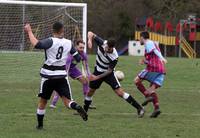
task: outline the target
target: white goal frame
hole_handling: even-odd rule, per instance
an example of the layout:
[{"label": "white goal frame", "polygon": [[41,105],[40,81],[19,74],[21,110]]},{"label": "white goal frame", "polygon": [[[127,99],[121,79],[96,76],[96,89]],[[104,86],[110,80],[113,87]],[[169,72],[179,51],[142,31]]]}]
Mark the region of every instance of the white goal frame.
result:
[{"label": "white goal frame", "polygon": [[[79,7],[83,8],[83,21],[82,36],[84,38],[82,38],[87,45],[86,41],[87,43],[87,4],[85,3],[72,3],[56,2],[49,2],[33,1],[24,1],[8,0],[0,0],[0,4],[10,4],[25,5],[31,5],[46,6],[56,6],[69,7],[67,6],[74,7]],[[86,48],[85,49],[86,51]]]}]

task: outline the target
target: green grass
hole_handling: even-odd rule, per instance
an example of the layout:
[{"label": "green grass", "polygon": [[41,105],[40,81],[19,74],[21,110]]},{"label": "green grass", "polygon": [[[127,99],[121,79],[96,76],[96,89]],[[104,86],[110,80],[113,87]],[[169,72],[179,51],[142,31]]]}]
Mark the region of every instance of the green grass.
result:
[{"label": "green grass", "polygon": [[[42,64],[44,55],[40,53],[26,53],[22,54],[18,53],[6,53],[0,53],[0,137],[17,138],[58,138],[62,137],[77,138],[173,138],[177,137],[186,138],[200,138],[200,107],[200,87],[199,83],[200,73],[200,64],[199,66],[200,60],[195,60],[171,58],[168,59],[166,80],[163,87],[158,90],[161,108],[163,113],[158,119],[150,119],[149,115],[152,111],[152,105],[147,106],[145,117],[142,119],[138,119],[135,110],[123,100],[117,97],[111,89],[110,87],[105,84],[97,91],[94,97],[94,103],[97,107],[97,110],[91,110],[89,113],[89,119],[86,123],[78,116],[74,116],[72,110],[65,109],[60,100],[56,110],[47,109],[45,120],[45,131],[38,131],[35,129],[36,121],[35,115],[38,99],[36,96],[39,89],[40,80],[39,73],[40,67]],[[122,83],[123,88],[141,102],[144,100],[143,96],[138,92],[132,82],[133,79],[140,70],[143,69],[143,66],[138,66],[137,62],[139,58],[135,57],[121,56],[116,70],[122,70],[125,74],[125,79]],[[71,80],[74,99],[79,103],[82,104],[83,100],[82,91],[82,87],[77,81]],[[90,55],[90,67],[92,68],[95,62],[95,57]]]}]

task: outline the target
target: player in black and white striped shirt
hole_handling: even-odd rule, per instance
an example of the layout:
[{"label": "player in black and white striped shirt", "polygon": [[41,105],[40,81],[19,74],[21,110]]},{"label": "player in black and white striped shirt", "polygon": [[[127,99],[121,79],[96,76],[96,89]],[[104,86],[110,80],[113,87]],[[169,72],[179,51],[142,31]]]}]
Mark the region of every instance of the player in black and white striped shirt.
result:
[{"label": "player in black and white striped shirt", "polygon": [[51,95],[54,90],[58,92],[59,95],[62,99],[65,106],[73,109],[77,111],[83,119],[85,122],[87,119],[87,114],[82,107],[75,102],[71,100],[70,96],[71,96],[70,84],[69,83],[67,78],[66,80],[67,72],[65,68],[66,62],[67,57],[71,54],[75,58],[77,62],[80,62],[81,58],[76,50],[72,45],[72,44],[71,40],[66,39],[62,36],[64,36],[64,27],[62,23],[58,22],[56,22],[53,26],[53,37],[51,37],[41,40],[37,40],[33,33],[30,25],[26,23],[25,29],[29,37],[31,44],[37,49],[44,49],[45,51],[45,60],[44,64],[41,69],[40,73],[41,77],[41,84],[40,91],[38,95],[40,98],[38,105],[37,114],[37,118],[38,122],[37,129],[42,129],[43,127],[43,120],[45,112],[45,108],[48,100],[50,99]]},{"label": "player in black and white striped shirt", "polygon": [[127,93],[122,89],[120,84],[114,73],[114,69],[117,64],[118,60],[118,54],[115,48],[115,41],[111,39],[112,40],[105,41],[107,40],[104,40],[92,32],[88,32],[88,47],[91,48],[92,48],[92,41],[94,40],[98,46],[96,57],[96,63],[93,75],[91,75],[90,80],[90,88],[89,92],[85,98],[84,105],[85,112],[86,111],[88,111],[89,105],[90,105],[92,101],[92,97],[96,90],[101,86],[102,82],[105,82],[112,87],[112,88],[116,94],[124,99],[134,107],[137,109],[139,118],[140,117],[143,117],[144,113],[144,109],[142,107],[131,95]]}]

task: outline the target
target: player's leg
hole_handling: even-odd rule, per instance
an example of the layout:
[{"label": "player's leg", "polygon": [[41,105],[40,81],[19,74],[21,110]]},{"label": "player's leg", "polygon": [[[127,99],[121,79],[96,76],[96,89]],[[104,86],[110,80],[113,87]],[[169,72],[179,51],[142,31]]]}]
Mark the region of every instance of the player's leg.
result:
[{"label": "player's leg", "polygon": [[153,101],[153,97],[150,96],[152,90],[151,89],[151,88],[146,89],[144,85],[142,83],[143,80],[147,80],[151,82],[154,78],[154,74],[151,73],[144,69],[145,70],[142,70],[134,80],[134,82],[140,92],[144,95],[146,99],[145,100],[142,104],[142,106],[146,106],[148,103]]},{"label": "player's leg", "polygon": [[83,93],[84,97],[89,90],[88,81],[83,77],[81,71],[76,67],[72,67],[74,68],[70,68],[69,72],[69,76],[73,79],[78,79],[76,80],[80,81],[83,86]]},{"label": "player's leg", "polygon": [[159,87],[161,87],[156,84],[151,84],[151,86],[152,92],[150,96],[153,98],[152,104],[153,102],[154,109],[153,113],[149,116],[153,118],[154,118],[158,117],[161,113],[159,105],[159,101],[158,96],[156,92],[156,89]]},{"label": "player's leg", "polygon": [[146,91],[147,91],[148,95],[142,105],[145,106],[150,102],[153,102],[154,98],[155,97],[156,99],[156,96],[153,96],[152,95],[158,87],[162,86],[162,84],[164,80],[164,74],[155,72],[148,72],[145,77],[146,80],[150,82],[151,85],[150,86]]},{"label": "player's leg", "polygon": [[[90,91],[89,86],[88,80],[85,79],[87,78],[85,78],[82,76],[77,79],[80,81],[83,86],[83,93],[84,97],[86,97],[88,92]],[[96,109],[96,106],[90,104],[89,109]]]},{"label": "player's leg", "polygon": [[138,90],[146,97],[148,97],[148,93],[149,94],[146,89],[142,82],[143,80],[137,76],[134,80],[134,82]]},{"label": "player's leg", "polygon": [[53,98],[50,105],[51,108],[56,108],[56,103],[58,102],[59,98],[59,94],[55,91],[54,90]]},{"label": "player's leg", "polygon": [[[76,79],[80,82],[81,82],[81,83],[83,86],[83,92],[84,98],[86,96],[89,91],[89,85],[88,81],[84,78],[80,70],[76,67],[73,67],[75,68],[71,68],[69,71],[69,74],[71,78]],[[96,109],[96,107],[94,107],[91,105],[90,104],[89,108]]]},{"label": "player's leg", "polygon": [[[147,76],[147,79],[151,84],[150,88],[148,89],[149,93],[150,93],[148,98],[144,101],[143,105],[145,105],[150,102],[153,102],[154,110],[154,111],[150,117],[157,117],[161,112],[159,108],[159,104],[158,95],[156,93],[156,89],[162,86],[164,79],[164,74],[152,72],[149,72]],[[150,99],[152,100],[149,100]]]},{"label": "player's leg", "polygon": [[148,72],[146,70],[142,70],[134,80],[134,82],[138,90],[146,97],[150,96],[147,94],[149,94],[147,90],[143,84],[142,82]]},{"label": "player's leg", "polygon": [[65,106],[65,107],[73,109],[77,111],[80,116],[81,116],[84,121],[87,121],[88,120],[88,116],[85,110],[79,105],[74,101],[68,99],[66,96],[63,96],[61,97],[63,102]]},{"label": "player's leg", "polygon": [[114,90],[117,95],[125,100],[135,108],[137,109],[138,116],[139,118],[143,117],[145,112],[142,106],[129,94],[130,93],[124,92],[125,91],[121,88],[117,88],[119,89],[114,89]]},{"label": "player's leg", "polygon": [[[159,116],[161,112],[160,110],[159,103],[159,99],[157,94],[156,91],[155,91],[150,95],[154,98],[153,99],[154,111],[151,115],[150,117],[155,118]],[[165,75],[163,74],[158,74],[155,78],[151,85],[151,87],[155,90],[158,88],[161,87],[164,81],[164,79]]]},{"label": "player's leg", "polygon": [[159,116],[161,112],[159,106],[159,102],[158,97],[156,93],[156,88],[157,90],[158,86],[159,85],[153,84],[152,83],[149,89],[148,87],[149,95],[143,103],[142,105],[145,106],[150,102],[152,102],[154,107],[154,110],[150,117],[155,118]]},{"label": "player's leg", "polygon": [[143,108],[130,94],[126,92],[122,89],[120,84],[114,73],[111,74],[105,78],[105,82],[111,86],[114,91],[117,95],[125,100],[135,108],[136,108],[138,112],[138,116],[141,117],[143,117],[144,113],[144,109]]},{"label": "player's leg", "polygon": [[143,101],[142,106],[146,106],[148,103],[153,102],[154,98],[152,95],[152,93],[155,93],[155,91],[154,87],[150,86],[146,91],[148,93],[148,97],[147,95],[146,98],[144,102]]},{"label": "player's leg", "polygon": [[47,100],[42,98],[41,97],[38,104],[37,113],[37,117],[38,125],[35,127],[38,129],[42,129],[43,127],[43,119],[45,114],[45,110],[47,102]]},{"label": "player's leg", "polygon": [[[90,81],[89,84],[89,91],[85,97],[84,104],[84,110],[87,112],[92,102],[92,97],[97,89],[100,87],[103,81],[103,77],[102,79],[99,79],[94,81]],[[95,69],[93,74],[97,76],[97,75],[102,74]]]},{"label": "player's leg", "polygon": [[72,99],[71,94],[71,90],[70,85],[68,79],[64,78],[63,79],[59,79],[55,80],[57,81],[56,89],[55,89],[58,93],[62,99],[65,106],[65,107],[73,109],[77,111],[80,115],[84,121],[88,121],[87,120],[88,115],[87,114],[82,107],[75,102],[76,101],[70,100]]},{"label": "player's leg", "polygon": [[86,96],[89,91],[89,84],[87,80],[82,76],[81,75],[78,79],[78,80],[83,86],[83,95]]},{"label": "player's leg", "polygon": [[38,129],[42,129],[43,127],[43,121],[45,113],[45,109],[47,102],[50,98],[53,91],[53,86],[51,80],[45,79],[47,78],[42,78],[41,81],[40,93],[38,95],[40,98],[38,105],[37,112],[37,118],[38,124],[36,128]]},{"label": "player's leg", "polygon": [[[91,87],[95,85],[93,85],[94,83],[95,82],[91,82],[90,85],[90,87],[89,91],[85,97],[84,104],[84,109],[87,113],[88,111],[88,110],[92,102],[92,97],[94,94],[96,90],[96,87]],[[92,84],[91,85],[91,83],[92,83]]]}]

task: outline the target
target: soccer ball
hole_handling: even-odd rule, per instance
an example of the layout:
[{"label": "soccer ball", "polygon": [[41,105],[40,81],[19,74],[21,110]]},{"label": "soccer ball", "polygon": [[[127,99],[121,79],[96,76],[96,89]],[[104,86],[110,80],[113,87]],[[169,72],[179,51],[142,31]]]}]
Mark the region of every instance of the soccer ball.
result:
[{"label": "soccer ball", "polygon": [[115,71],[115,75],[119,81],[122,81],[123,80],[125,76],[123,72],[118,70],[119,71]]}]

